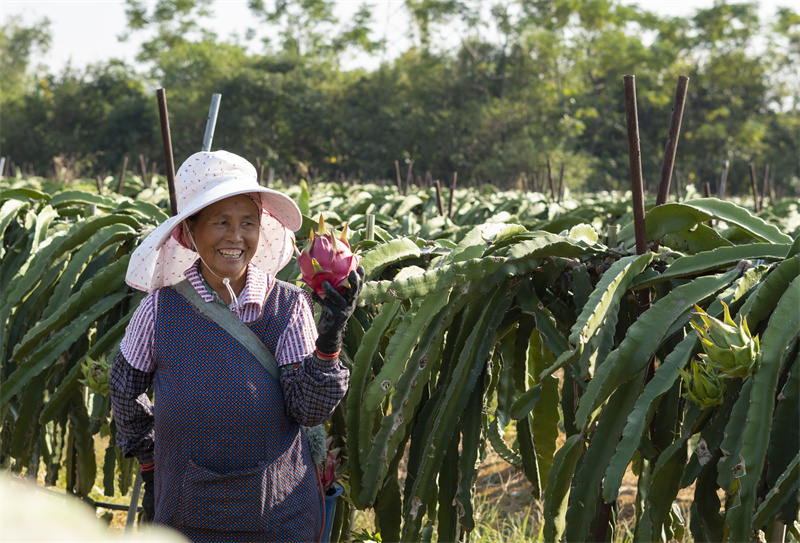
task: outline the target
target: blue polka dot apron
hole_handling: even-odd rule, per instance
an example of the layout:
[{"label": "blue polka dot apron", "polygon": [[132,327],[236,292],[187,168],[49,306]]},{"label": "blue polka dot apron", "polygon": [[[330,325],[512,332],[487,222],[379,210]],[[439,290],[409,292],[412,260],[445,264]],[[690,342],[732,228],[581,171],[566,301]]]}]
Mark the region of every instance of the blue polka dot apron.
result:
[{"label": "blue polka dot apron", "polygon": [[[155,364],[155,522],[175,528],[195,542],[307,542],[320,540],[324,513],[324,503],[317,472],[304,431],[286,416],[281,386],[247,350],[219,326],[201,316],[191,304],[170,287],[160,291],[155,328],[153,351]],[[278,281],[267,298],[263,316],[249,326],[273,353],[295,303],[307,303],[301,289]]]}]

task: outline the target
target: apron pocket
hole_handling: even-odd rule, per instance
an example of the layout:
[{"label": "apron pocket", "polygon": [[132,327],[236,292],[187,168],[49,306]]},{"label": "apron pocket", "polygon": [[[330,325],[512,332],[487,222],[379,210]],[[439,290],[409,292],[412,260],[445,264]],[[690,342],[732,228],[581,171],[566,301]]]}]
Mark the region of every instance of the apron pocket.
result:
[{"label": "apron pocket", "polygon": [[269,497],[271,493],[268,466],[262,465],[253,469],[220,474],[204,468],[189,460],[182,482],[181,524],[194,528],[224,531],[263,531],[268,529]]}]

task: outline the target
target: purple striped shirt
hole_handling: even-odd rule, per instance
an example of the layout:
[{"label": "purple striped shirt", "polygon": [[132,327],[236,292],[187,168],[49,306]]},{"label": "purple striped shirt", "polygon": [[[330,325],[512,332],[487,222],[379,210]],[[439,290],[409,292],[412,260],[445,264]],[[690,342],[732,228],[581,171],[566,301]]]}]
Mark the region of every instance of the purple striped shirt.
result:
[{"label": "purple striped shirt", "polygon": [[[139,371],[150,372],[155,370],[152,353],[154,330],[159,291],[156,290],[143,299],[127,327],[125,335],[120,345],[120,352],[131,366]],[[278,341],[274,355],[279,365],[294,364],[300,362],[314,351],[317,332],[312,314],[308,304],[301,303],[295,305],[295,309],[284,332]],[[265,273],[253,264],[248,264],[246,285],[238,299],[238,309],[233,302],[230,309],[240,317],[243,322],[250,323],[261,317],[267,296],[275,282],[273,277]],[[183,274],[206,302],[212,302],[218,296],[207,288],[199,272],[199,259]]]}]

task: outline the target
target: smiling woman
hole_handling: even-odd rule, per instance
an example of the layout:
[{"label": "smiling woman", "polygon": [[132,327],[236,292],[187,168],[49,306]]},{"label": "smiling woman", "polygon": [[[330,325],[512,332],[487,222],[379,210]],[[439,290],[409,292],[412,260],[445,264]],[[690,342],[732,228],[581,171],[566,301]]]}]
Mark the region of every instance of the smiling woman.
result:
[{"label": "smiling woman", "polygon": [[227,278],[234,293],[238,298],[245,286],[247,265],[255,254],[259,239],[259,208],[251,195],[239,195],[224,199],[209,206],[187,220],[189,226],[188,230],[201,260],[201,273],[213,290],[230,306],[232,299],[223,280]]},{"label": "smiling woman", "polygon": [[[349,373],[339,360],[343,332],[363,284],[363,268],[350,276],[350,288],[341,295],[328,284],[328,297],[318,300],[323,311],[316,329],[309,296],[298,287],[275,279],[274,274],[289,261],[294,231],[303,223],[298,207],[286,195],[257,185],[255,168],[243,158],[224,151],[195,153],[181,165],[175,179],[178,213],[158,226],[133,253],[126,277],[130,286],[150,292],[133,315],[108,379],[119,446],[125,455],[138,457],[145,483],[144,510],[153,522],[175,528],[194,541],[317,541],[323,526],[324,509],[319,476],[303,426],[315,426],[329,418],[348,388]],[[152,383],[158,400],[154,407],[146,394]],[[245,324],[249,336],[228,332]],[[249,337],[261,346],[251,351]]]}]

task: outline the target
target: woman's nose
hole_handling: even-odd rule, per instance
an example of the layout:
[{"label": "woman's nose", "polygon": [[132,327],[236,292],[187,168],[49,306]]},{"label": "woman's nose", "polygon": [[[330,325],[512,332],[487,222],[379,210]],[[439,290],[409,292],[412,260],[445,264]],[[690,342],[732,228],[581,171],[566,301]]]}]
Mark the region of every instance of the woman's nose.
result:
[{"label": "woman's nose", "polygon": [[232,225],[228,230],[228,239],[238,241],[243,239],[243,232],[241,226]]}]

